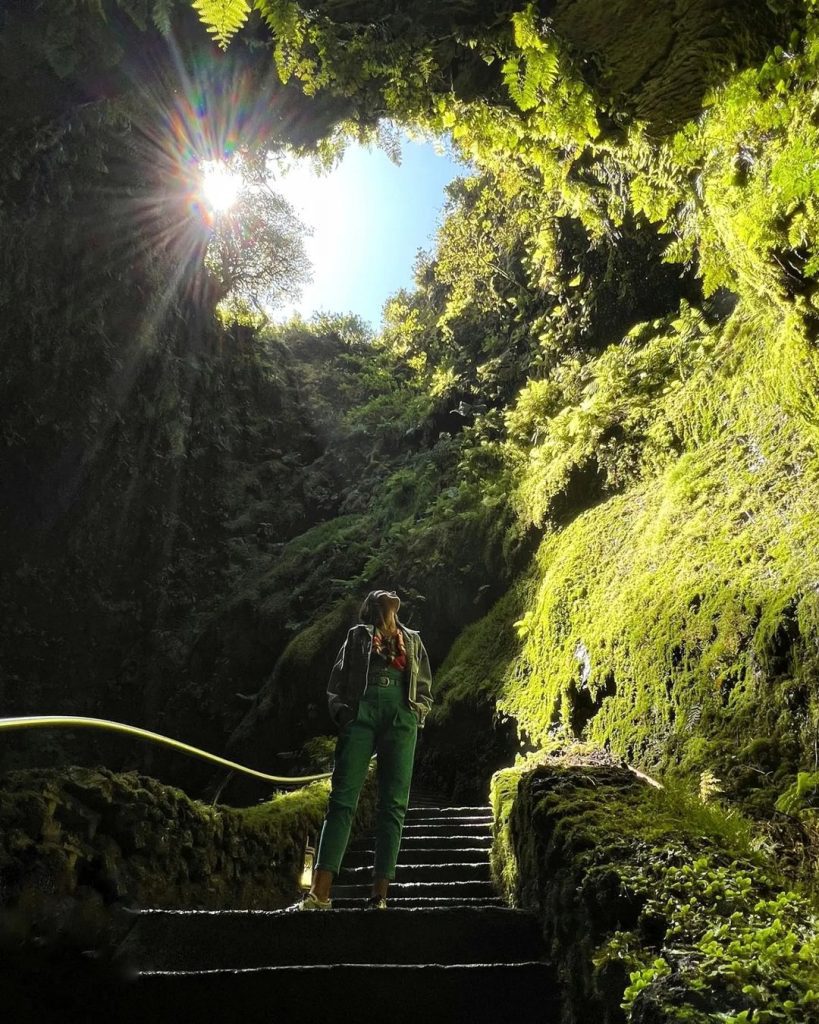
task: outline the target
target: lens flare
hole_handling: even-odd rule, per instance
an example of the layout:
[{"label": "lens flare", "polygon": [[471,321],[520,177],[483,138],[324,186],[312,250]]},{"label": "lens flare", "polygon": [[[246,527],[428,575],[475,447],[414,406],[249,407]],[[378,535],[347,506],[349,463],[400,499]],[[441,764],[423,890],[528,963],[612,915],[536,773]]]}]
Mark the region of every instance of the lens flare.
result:
[{"label": "lens flare", "polygon": [[214,213],[222,213],[227,211],[235,205],[242,187],[242,176],[223,161],[203,161],[200,165],[200,170],[202,177],[202,196]]}]

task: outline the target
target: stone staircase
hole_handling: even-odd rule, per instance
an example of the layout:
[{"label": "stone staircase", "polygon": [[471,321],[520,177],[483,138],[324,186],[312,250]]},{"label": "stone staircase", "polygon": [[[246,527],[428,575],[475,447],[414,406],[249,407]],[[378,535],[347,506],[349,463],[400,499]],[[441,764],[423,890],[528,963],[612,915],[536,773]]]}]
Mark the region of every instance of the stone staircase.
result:
[{"label": "stone staircase", "polygon": [[126,1005],[116,1008],[119,1021],[175,1022],[209,1020],[295,1024],[368,1021],[377,1024],[418,1024],[419,1018],[456,1024],[501,1020],[517,1024],[547,1024],[558,1019],[554,980],[535,917],[510,907],[494,892],[489,873],[491,814],[489,807],[446,807],[414,792],[408,809],[395,881],[391,883],[387,911],[366,910],[361,907],[370,889],[375,836],[365,835],[351,842],[333,889],[333,911],[302,913],[282,911],[142,911],[118,953],[131,978]]},{"label": "stone staircase", "polygon": [[[490,877],[489,850],[492,840],[492,817],[490,807],[443,807],[429,801],[423,804],[414,795],[405,820],[395,880],[389,888],[389,906],[395,908],[437,908],[457,906],[505,906],[504,900],[495,893]],[[359,906],[370,892],[374,849],[374,833],[369,833],[350,843],[332,891],[334,909],[344,909]]]}]

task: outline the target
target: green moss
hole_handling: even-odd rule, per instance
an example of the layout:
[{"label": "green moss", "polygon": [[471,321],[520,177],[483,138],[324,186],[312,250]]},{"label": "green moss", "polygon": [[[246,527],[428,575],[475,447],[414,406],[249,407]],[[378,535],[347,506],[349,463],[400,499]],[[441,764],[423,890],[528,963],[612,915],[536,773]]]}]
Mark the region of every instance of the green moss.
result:
[{"label": "green moss", "polygon": [[349,590],[349,582],[357,577],[370,553],[368,539],[371,524],[360,516],[340,516],[302,533],[287,544],[273,564],[266,566],[263,573],[251,581],[247,581],[234,600],[258,603],[261,620],[294,631],[305,624],[296,617],[300,605],[307,601],[312,615],[327,607],[328,602],[346,596]]},{"label": "green moss", "polygon": [[[761,325],[740,308],[724,328],[711,360],[683,371],[679,386],[653,400],[690,450],[546,537],[532,569],[532,576],[457,644],[441,674],[447,708],[469,688],[497,697],[499,712],[513,716],[537,746],[550,738],[556,727],[568,735],[579,734],[645,765],[693,774],[711,768],[733,794],[755,799],[752,792],[764,784],[769,810],[781,782],[812,760],[819,713],[815,579],[819,578],[819,529],[813,510],[819,502],[819,471],[811,429],[800,415],[769,410],[767,382],[735,376],[737,354],[757,358]],[[716,424],[704,404],[723,394],[723,424]],[[765,342],[771,352],[791,328],[782,324]],[[760,735],[776,750],[753,747]],[[515,631],[523,640],[516,652]],[[475,671],[482,658],[487,671]]]},{"label": "green moss", "polygon": [[[277,673],[295,677],[300,682],[304,678],[315,674],[317,662],[328,662],[331,666],[339,645],[336,641],[343,640],[347,628],[356,616],[358,603],[354,597],[338,603],[295,636],[285,648],[277,665]],[[326,686],[326,680],[322,677],[322,681]]]},{"label": "green moss", "polygon": [[490,800],[493,816],[493,842],[490,853],[490,868],[495,883],[501,893],[512,904],[515,900],[520,882],[519,877],[518,862],[512,842],[509,827],[509,819],[514,803],[521,772],[517,770],[503,770],[493,775],[490,790]]},{"label": "green moss", "polygon": [[777,870],[756,850],[753,825],[673,789],[655,790],[603,753],[577,747],[497,774],[493,779],[492,798],[496,823],[492,870],[514,902],[539,914],[564,989],[564,1021],[694,1022],[756,1020],[819,1021],[819,920],[806,899],[784,888]]},{"label": "green moss", "polygon": [[456,713],[460,703],[467,700],[473,703],[493,703],[502,691],[508,667],[517,650],[517,638],[508,625],[517,618],[526,600],[526,583],[518,583],[497,602],[486,616],[463,631],[451,648],[435,679],[435,702],[429,719],[442,725],[451,714]]},{"label": "green moss", "polygon": [[[737,57],[756,65],[729,75],[726,48],[713,49],[714,34],[727,31],[720,7],[693,7],[677,24],[664,6],[619,4],[617,18],[581,3],[555,7],[553,24],[577,55],[596,49],[592,67],[580,72],[540,36],[535,17],[515,15],[513,94],[522,116],[459,109],[457,132],[510,189],[527,190],[508,166],[511,156],[543,183],[543,222],[554,214],[554,190],[561,192],[557,211],[579,217],[594,238],[624,222],[629,207],[653,220],[672,241],[666,257],[696,268],[707,296],[729,288],[740,300],[729,318],[724,294],[715,307],[687,308],[609,338],[601,354],[576,351],[564,311],[573,308],[570,284],[562,283],[559,306],[543,327],[544,364],[555,331],[564,341],[555,367],[534,373],[507,412],[505,449],[512,472],[514,502],[521,519],[550,530],[537,560],[538,588],[520,616],[523,649],[511,654],[514,616],[496,615],[468,634],[473,643],[495,631],[502,637],[475,692],[487,691],[540,744],[554,733],[581,734],[643,763],[694,775],[711,770],[754,814],[768,814],[797,771],[813,766],[819,717],[815,580],[819,577],[814,509],[819,501],[817,456],[816,252],[815,95],[818,25],[811,5],[779,8],[793,23],[775,25],[761,4],[729,39]],[[587,120],[587,141],[578,132],[582,87],[571,81],[581,73],[607,96],[625,98],[656,126],[679,122],[666,139],[618,117],[623,131],[598,135]],[[543,241],[544,230],[527,244],[533,270],[554,287],[559,252]],[[687,103],[694,112],[715,58],[723,62],[723,81],[708,98],[706,110],[681,127]],[[582,500],[602,503],[565,525],[567,499],[582,513]],[[790,33],[789,43],[764,53],[768,31]],[[584,152],[567,174],[562,158],[570,142]],[[649,76],[638,70],[643,60],[653,62]],[[469,669],[468,653],[452,652]],[[633,45],[646,32],[651,46]],[[558,81],[545,88],[558,62]],[[455,685],[446,710],[462,693]]]}]

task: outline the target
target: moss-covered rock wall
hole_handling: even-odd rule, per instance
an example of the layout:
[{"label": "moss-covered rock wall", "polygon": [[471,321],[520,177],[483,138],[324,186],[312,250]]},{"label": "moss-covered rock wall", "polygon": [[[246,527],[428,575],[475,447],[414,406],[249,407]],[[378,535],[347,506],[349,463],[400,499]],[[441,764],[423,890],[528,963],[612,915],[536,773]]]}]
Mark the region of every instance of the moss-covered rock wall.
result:
[{"label": "moss-covered rock wall", "polygon": [[[319,781],[245,808],[211,805],[190,798],[182,791],[139,773],[116,773],[104,768],[68,768],[9,772],[3,776],[0,791],[0,894],[4,908],[33,921],[63,915],[77,903],[89,902],[103,906],[190,908],[279,908],[296,899],[307,837],[317,838],[326,809],[330,781]],[[375,795],[372,775],[363,790],[352,829],[356,831],[371,824]]]},{"label": "moss-covered rock wall", "polygon": [[579,747],[496,773],[491,786],[496,823],[492,857],[494,877],[513,903],[537,913],[559,972],[563,996],[562,1024],[586,1024],[590,1021],[668,1024],[783,1020],[799,1024],[819,1021],[819,918],[809,900],[785,886],[775,867],[757,847],[753,830],[741,819],[679,791],[658,789],[608,755]]},{"label": "moss-covered rock wall", "polygon": [[[733,39],[747,48],[710,86],[700,113],[658,136],[640,117],[617,106],[616,88],[630,89],[637,107],[672,70],[646,74],[630,86],[619,76],[627,56],[616,40],[672,17],[669,5],[645,5],[645,21],[615,22],[593,4],[556,4],[545,12],[576,38],[574,65],[533,14],[516,18],[517,80],[509,87],[523,113],[471,125],[477,152],[501,176],[500,158],[519,131],[518,161],[555,191],[538,208],[546,224],[551,203],[579,218],[598,245],[628,225],[643,233],[652,224],[666,242],[662,259],[696,273],[702,294],[682,296],[673,311],[612,332],[588,352],[569,331],[598,281],[576,260],[573,279],[560,277],[567,251],[561,231],[529,248],[550,288],[560,276],[559,303],[537,321],[543,359],[504,410],[501,450],[512,504],[521,522],[545,534],[537,554],[502,601],[454,645],[439,674],[441,704],[429,719],[443,728],[478,700],[493,708],[496,729],[510,715],[524,748],[582,736],[652,770],[684,776],[693,784],[707,771],[751,813],[770,819],[779,798],[816,769],[819,710],[816,592],[817,562],[817,292],[813,221],[817,207],[811,153],[815,153],[817,21],[813,4],[777,6],[783,42],[769,47],[753,16]],[[680,56],[711,17],[692,4],[675,12],[693,21],[668,43]],[[576,57],[600,34],[600,75]],[[619,134],[605,119],[615,112]],[[593,109],[595,123],[578,124]],[[474,652],[488,652],[478,667]]]}]

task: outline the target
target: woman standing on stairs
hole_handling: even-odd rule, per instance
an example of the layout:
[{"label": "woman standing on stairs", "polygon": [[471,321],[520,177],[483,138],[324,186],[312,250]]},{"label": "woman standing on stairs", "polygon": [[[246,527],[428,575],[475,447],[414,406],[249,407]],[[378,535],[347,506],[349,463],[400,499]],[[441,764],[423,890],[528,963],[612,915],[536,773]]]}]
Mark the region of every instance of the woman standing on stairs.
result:
[{"label": "woman standing on stairs", "polygon": [[378,795],[375,860],[372,893],[365,906],[385,909],[389,882],[393,880],[409,796],[418,728],[422,728],[431,704],[431,673],[428,656],[418,632],[403,625],[396,616],[401,603],[395,591],[376,590],[369,593],[360,610],[361,622],[350,630],[333,666],[327,690],[330,715],[339,728],[328,808],[320,837],[311,889],[297,906],[299,910],[332,909],[330,894],[333,876],[338,873],[348,842],[353,817],[373,752],[377,753]]}]

